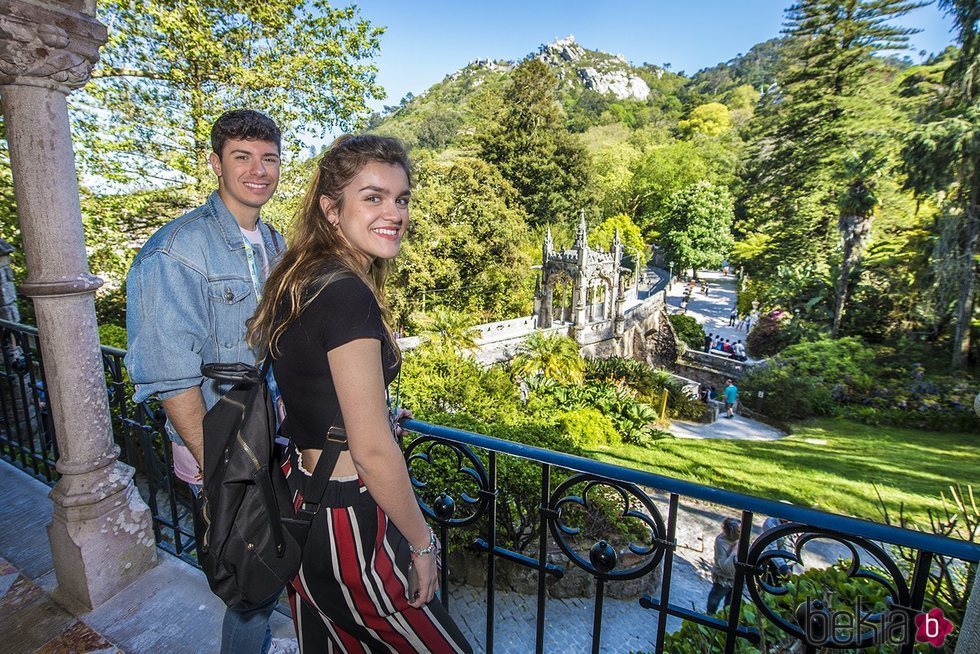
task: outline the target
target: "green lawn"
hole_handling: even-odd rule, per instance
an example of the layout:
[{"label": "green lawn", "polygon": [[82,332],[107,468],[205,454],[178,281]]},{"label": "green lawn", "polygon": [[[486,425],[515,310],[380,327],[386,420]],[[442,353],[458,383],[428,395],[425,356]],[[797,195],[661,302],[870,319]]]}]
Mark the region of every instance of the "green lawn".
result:
[{"label": "green lawn", "polygon": [[878,521],[883,520],[874,488],[875,484],[893,517],[903,504],[907,515],[927,526],[926,509],[941,510],[940,491],[949,496],[948,486],[958,483],[974,483],[980,492],[980,434],[940,433],[885,427],[872,427],[840,419],[823,419],[796,424],[792,435],[776,441],[742,441],[674,439],[659,441],[649,447],[626,446],[595,449],[589,453],[596,459],[730,490]]}]

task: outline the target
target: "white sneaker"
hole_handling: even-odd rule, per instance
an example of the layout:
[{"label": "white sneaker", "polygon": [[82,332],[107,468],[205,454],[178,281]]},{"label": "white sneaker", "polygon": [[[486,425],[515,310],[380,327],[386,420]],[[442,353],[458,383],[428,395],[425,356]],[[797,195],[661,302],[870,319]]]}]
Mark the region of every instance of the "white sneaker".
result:
[{"label": "white sneaker", "polygon": [[269,647],[268,654],[299,654],[299,649],[297,640],[292,638],[273,638]]}]

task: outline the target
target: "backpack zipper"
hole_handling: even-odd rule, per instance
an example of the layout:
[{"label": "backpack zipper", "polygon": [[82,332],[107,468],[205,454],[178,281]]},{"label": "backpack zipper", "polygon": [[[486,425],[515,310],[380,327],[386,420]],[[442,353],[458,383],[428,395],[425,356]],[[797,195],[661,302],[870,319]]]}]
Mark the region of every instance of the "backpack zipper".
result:
[{"label": "backpack zipper", "polygon": [[256,456],[243,438],[240,431],[239,431],[237,435],[237,439],[241,446],[249,457],[254,465],[256,470],[260,469],[261,466]]},{"label": "backpack zipper", "polygon": [[209,548],[209,540],[211,525],[211,521],[208,515],[208,499],[206,491],[202,491],[201,496],[201,512],[202,518],[205,524],[205,528],[201,543],[203,552],[207,552]]}]

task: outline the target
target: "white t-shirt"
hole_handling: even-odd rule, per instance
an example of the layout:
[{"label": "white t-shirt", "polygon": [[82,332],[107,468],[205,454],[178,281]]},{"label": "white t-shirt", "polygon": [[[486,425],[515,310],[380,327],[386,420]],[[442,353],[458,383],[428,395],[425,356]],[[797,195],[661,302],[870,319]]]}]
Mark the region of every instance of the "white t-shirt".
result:
[{"label": "white t-shirt", "polygon": [[240,229],[243,235],[249,242],[252,246],[256,256],[261,258],[262,264],[262,270],[263,280],[268,277],[269,271],[269,265],[262,237],[259,229],[247,230],[240,226]]}]

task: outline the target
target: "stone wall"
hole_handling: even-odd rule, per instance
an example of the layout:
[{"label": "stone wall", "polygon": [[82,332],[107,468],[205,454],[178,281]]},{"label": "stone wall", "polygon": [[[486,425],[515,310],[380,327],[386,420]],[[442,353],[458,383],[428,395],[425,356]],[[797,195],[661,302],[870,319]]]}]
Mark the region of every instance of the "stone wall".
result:
[{"label": "stone wall", "polygon": [[634,358],[656,366],[670,368],[677,356],[677,348],[675,336],[665,312],[662,295],[657,294],[632,309],[625,315],[623,336],[619,338],[610,338],[583,346],[580,351],[584,357],[605,358],[615,356]]},{"label": "stone wall", "polygon": [[691,365],[709,368],[727,376],[737,379],[742,377],[750,365],[745,362],[738,361],[729,357],[687,348],[681,355],[680,360]]},{"label": "stone wall", "polygon": [[729,378],[739,380],[751,365],[728,358],[691,349],[687,349],[677,358],[674,368],[676,373],[696,381],[707,386],[723,387]]}]

